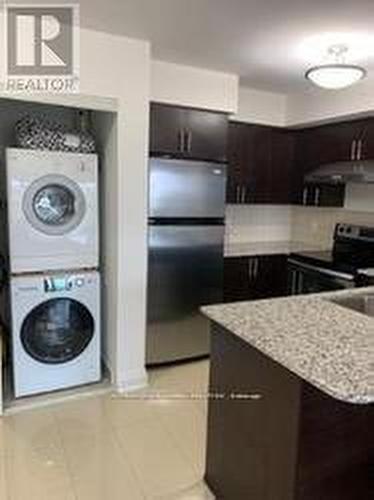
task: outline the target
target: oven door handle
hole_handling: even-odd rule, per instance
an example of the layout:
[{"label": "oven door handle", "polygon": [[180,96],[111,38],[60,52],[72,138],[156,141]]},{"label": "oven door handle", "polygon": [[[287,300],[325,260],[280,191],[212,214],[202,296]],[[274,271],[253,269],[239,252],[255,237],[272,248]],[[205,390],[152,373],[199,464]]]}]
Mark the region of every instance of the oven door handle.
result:
[{"label": "oven door handle", "polygon": [[348,281],[355,281],[355,277],[353,275],[346,273],[330,270],[316,266],[311,265],[303,263],[300,262],[292,259],[288,259],[288,263],[295,266],[300,267],[298,268],[316,272],[317,272],[321,274],[341,279]]}]

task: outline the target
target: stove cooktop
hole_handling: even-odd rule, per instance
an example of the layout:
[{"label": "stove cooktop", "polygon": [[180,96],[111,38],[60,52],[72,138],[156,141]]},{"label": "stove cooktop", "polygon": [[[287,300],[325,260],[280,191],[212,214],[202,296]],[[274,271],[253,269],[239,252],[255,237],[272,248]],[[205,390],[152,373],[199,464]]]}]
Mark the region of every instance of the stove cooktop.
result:
[{"label": "stove cooktop", "polygon": [[334,233],[334,244],[332,250],[319,252],[312,251],[300,252],[291,254],[290,258],[309,265],[339,272],[349,273],[350,275],[361,274],[357,272],[363,269],[374,268],[374,228],[342,223],[336,225]]},{"label": "stove cooktop", "polygon": [[354,275],[360,266],[357,266],[352,263],[342,261],[337,258],[334,254],[333,250],[329,251],[310,251],[294,253],[290,254],[290,258],[309,265],[322,268],[350,274]]}]

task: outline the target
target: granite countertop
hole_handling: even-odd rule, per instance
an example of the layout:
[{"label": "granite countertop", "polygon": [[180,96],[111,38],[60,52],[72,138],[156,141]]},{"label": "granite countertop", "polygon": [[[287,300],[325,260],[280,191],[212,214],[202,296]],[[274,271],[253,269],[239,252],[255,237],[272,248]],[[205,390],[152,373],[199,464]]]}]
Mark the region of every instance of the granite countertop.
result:
[{"label": "granite countertop", "polygon": [[225,249],[224,253],[225,257],[255,256],[281,254],[289,254],[293,252],[326,250],[325,247],[320,246],[309,243],[293,241],[266,241],[262,242],[225,242]]},{"label": "granite countertop", "polygon": [[360,404],[374,403],[374,318],[341,306],[330,301],[331,299],[365,293],[374,293],[374,287],[338,292],[289,297],[284,298],[208,306],[201,308],[204,314],[301,378],[333,397],[346,402]]}]

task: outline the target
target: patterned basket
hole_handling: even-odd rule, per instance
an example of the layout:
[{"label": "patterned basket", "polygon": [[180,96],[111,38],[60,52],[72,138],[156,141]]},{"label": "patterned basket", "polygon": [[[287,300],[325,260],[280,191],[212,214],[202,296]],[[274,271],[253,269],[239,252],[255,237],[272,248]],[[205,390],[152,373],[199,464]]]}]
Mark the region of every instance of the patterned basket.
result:
[{"label": "patterned basket", "polygon": [[94,138],[90,133],[76,130],[70,130],[63,124],[49,120],[44,117],[39,117],[26,115],[17,122],[15,126],[16,141],[16,145],[21,148],[82,153],[93,153],[96,151]]}]

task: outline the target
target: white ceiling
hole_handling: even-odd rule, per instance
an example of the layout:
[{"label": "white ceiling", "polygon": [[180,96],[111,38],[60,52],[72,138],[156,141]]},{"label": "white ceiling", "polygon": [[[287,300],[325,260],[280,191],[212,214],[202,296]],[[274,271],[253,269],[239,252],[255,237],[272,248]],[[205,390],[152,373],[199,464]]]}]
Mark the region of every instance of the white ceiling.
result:
[{"label": "white ceiling", "polygon": [[[81,24],[95,29],[152,41],[152,56],[157,59],[236,73],[240,75],[243,84],[261,89],[284,92],[291,92],[304,89],[308,84],[302,77],[309,65],[322,62],[327,44],[342,40],[352,42],[356,49],[351,60],[374,70],[374,0],[368,0],[104,0],[81,0]],[[371,41],[361,39],[372,32]]]}]

